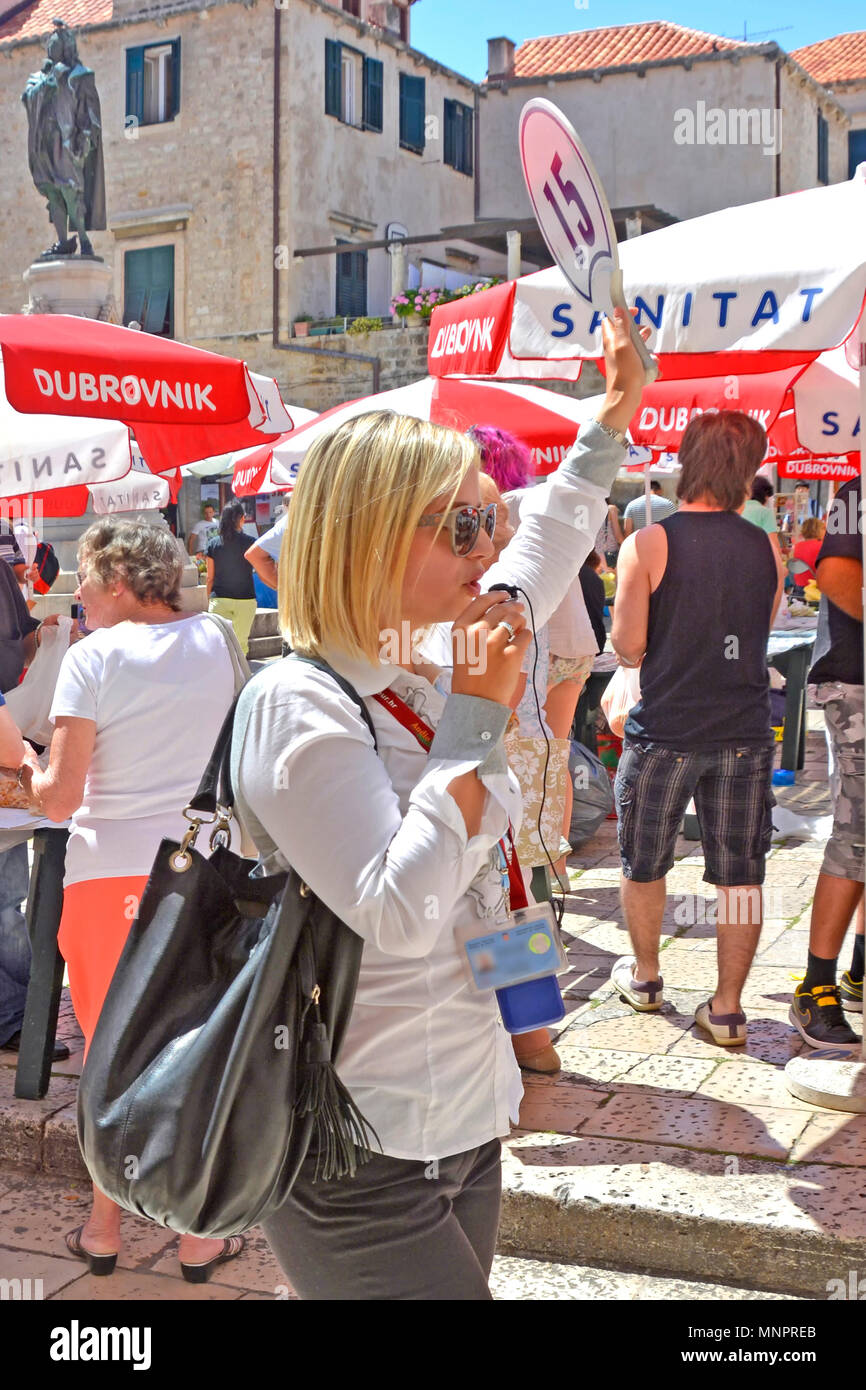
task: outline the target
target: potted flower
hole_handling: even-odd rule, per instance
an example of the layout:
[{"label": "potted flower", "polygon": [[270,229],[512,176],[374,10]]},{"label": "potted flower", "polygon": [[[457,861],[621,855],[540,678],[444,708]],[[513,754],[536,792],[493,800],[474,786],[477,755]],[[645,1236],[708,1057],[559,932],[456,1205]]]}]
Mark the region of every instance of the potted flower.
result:
[{"label": "potted flower", "polygon": [[294,337],[300,337],[308,336],[310,325],[313,320],[313,315],[306,313],[297,316],[293,323]]},{"label": "potted flower", "polygon": [[416,325],[428,321],[436,305],[448,302],[450,298],[449,292],[439,288],[408,290],[391,301],[391,313],[404,320],[409,325]]}]

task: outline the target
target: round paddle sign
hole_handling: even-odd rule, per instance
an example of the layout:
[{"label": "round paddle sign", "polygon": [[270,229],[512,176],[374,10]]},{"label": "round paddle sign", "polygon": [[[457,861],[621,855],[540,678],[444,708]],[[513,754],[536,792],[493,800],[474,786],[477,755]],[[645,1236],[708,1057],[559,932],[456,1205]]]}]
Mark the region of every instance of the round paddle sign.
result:
[{"label": "round paddle sign", "polygon": [[[603,187],[590,157],[570,122],[556,106],[543,98],[529,100],[522,110],[519,129],[520,156],[527,188],[540,229],[553,258],[578,295],[595,310],[610,316],[615,306],[628,311],[623,292],[614,225]],[[658,369],[631,319],[632,337],[644,364],[647,382],[656,378]]]}]

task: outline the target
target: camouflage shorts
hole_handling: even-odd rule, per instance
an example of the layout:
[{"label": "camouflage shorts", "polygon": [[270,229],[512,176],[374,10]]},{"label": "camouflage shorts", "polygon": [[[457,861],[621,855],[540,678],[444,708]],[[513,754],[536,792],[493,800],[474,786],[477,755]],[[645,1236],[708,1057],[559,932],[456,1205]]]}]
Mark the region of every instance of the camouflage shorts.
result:
[{"label": "camouflage shorts", "polygon": [[826,682],[809,688],[815,703],[824,709],[829,750],[829,778],[833,812],[833,830],[825,850],[822,873],[862,883],[866,878],[864,848],[866,840],[866,793],[864,787],[864,687],[836,682]]}]

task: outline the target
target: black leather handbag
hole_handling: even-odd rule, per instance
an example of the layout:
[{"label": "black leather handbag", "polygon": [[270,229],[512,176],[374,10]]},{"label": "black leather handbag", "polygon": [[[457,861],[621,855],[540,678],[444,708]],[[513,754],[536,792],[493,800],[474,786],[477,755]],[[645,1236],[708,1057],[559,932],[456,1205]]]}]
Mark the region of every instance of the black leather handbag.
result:
[{"label": "black leather handbag", "polygon": [[[162,842],[103,1007],[81,1077],[78,1102],[79,1143],[96,1186],[124,1208],[182,1233],[222,1237],[248,1229],[282,1205],[310,1148],[317,1154],[317,1176],[329,1181],[350,1174],[369,1157],[371,1132],[333,1069],[353,1005],[363,941],[316,898],[295,872],[251,879],[255,861],[241,858],[229,849],[232,799],[229,765],[234,705],[226,719],[197,792],[185,812],[191,827],[182,842]],[[370,717],[354,689],[325,664],[315,661],[356,702],[372,733]],[[210,859],[194,847],[205,822],[213,824]]]}]

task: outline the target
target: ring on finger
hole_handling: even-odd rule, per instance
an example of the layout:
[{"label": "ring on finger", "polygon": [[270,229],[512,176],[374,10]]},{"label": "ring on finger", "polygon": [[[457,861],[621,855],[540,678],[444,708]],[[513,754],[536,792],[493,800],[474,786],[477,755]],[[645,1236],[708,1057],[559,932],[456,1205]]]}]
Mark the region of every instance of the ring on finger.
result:
[{"label": "ring on finger", "polygon": [[503,627],[507,632],[509,636],[509,641],[513,641],[516,629],[506,620],[502,620],[496,625]]}]

